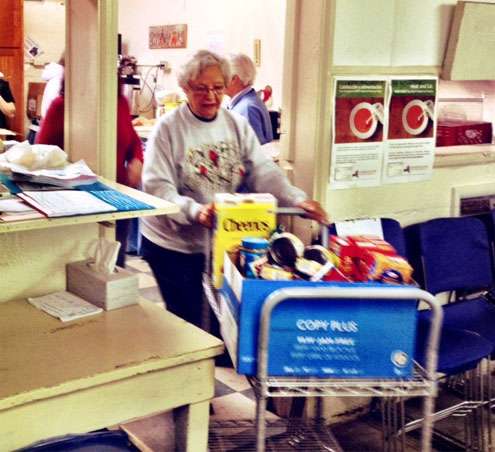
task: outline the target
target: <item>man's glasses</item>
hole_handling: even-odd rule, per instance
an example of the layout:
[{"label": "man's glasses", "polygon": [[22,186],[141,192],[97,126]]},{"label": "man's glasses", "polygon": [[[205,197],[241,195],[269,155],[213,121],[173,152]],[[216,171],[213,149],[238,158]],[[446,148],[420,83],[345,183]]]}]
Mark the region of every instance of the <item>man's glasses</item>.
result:
[{"label": "man's glasses", "polygon": [[211,90],[216,95],[220,95],[224,93],[225,91],[225,86],[223,85],[219,85],[212,87],[200,86],[196,87],[189,85],[190,88],[195,94],[200,95],[207,95]]}]

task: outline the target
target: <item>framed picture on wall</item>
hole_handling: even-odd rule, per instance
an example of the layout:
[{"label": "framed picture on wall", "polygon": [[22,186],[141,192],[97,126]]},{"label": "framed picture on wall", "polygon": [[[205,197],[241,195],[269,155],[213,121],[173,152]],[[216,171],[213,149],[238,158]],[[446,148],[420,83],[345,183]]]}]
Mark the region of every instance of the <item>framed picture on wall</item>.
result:
[{"label": "framed picture on wall", "polygon": [[149,29],[149,49],[155,49],[180,48],[187,48],[187,24],[178,24],[176,25],[150,26]]}]

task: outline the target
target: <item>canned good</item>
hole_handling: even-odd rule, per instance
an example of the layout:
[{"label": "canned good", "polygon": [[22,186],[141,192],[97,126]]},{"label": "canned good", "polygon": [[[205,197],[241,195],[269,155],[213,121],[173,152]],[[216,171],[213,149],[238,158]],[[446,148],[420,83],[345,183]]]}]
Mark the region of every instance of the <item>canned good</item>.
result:
[{"label": "canned good", "polygon": [[285,281],[294,279],[292,273],[281,268],[273,265],[266,264],[262,266],[261,273],[261,278],[265,280],[280,281]]},{"label": "canned good", "polygon": [[298,237],[291,233],[284,232],[282,233],[277,233],[273,234],[270,240],[270,254],[273,261],[279,265],[286,267],[294,267],[297,258],[302,256],[304,249],[304,244]]},{"label": "canned good", "polygon": [[310,260],[302,257],[296,259],[295,268],[297,272],[301,274],[304,279],[308,279],[312,277],[320,271],[323,265],[314,260]]},{"label": "canned good", "polygon": [[268,239],[257,237],[247,237],[242,239],[239,258],[241,271],[246,278],[257,278],[257,275],[250,264],[260,258],[267,255],[269,244]]},{"label": "canned good", "polygon": [[305,248],[303,255],[304,258],[310,260],[315,261],[323,265],[327,262],[332,260],[331,256],[330,251],[321,245],[313,245]]}]

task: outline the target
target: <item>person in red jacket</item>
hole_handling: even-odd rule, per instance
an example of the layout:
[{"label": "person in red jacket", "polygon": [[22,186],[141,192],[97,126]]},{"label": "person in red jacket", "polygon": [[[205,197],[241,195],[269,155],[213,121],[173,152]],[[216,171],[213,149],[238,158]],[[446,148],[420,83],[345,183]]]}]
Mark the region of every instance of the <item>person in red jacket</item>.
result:
[{"label": "person in red jacket", "polygon": [[[116,179],[118,183],[136,188],[140,185],[143,160],[143,150],[141,142],[133,127],[128,103],[126,99],[119,91],[117,109],[117,175]],[[40,129],[36,136],[35,144],[45,144],[56,145],[63,149],[64,145],[64,84],[62,84],[61,95],[54,99],[40,125]],[[116,238],[121,244],[117,265],[124,267],[125,263],[125,254],[130,228],[130,220],[119,220],[116,224]]]}]

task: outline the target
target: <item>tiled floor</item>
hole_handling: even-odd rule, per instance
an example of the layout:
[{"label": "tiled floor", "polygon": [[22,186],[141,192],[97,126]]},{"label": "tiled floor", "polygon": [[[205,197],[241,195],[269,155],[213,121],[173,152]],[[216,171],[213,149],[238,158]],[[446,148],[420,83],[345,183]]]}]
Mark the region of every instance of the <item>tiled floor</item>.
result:
[{"label": "tiled floor", "polygon": [[[217,367],[215,373],[215,397],[212,402],[213,410],[210,420],[210,437],[209,442],[210,452],[232,452],[252,450],[253,445],[251,440],[249,447],[229,445],[224,441],[217,442],[221,435],[235,435],[237,430],[233,427],[222,431],[218,426],[229,425],[238,421],[253,421],[255,417],[255,398],[250,385],[245,377],[236,373],[232,368]],[[125,430],[139,449],[145,452],[169,452],[174,451],[174,430],[171,412],[168,412],[125,424],[121,428]],[[332,426],[332,431],[345,452],[373,452],[381,450],[380,423],[372,413],[351,422],[337,424]],[[163,301],[156,286],[155,281],[146,263],[137,257],[128,257],[127,268],[132,271],[139,273],[140,291],[142,296],[163,306]],[[313,452],[339,450],[323,445],[317,448],[309,446],[305,448],[301,443],[297,446],[292,443],[288,447],[287,442],[281,447],[274,445],[266,449],[279,452],[283,450]],[[416,438],[412,436],[407,443],[407,452],[421,451]],[[447,427],[455,429],[461,429],[463,420],[459,418],[458,425],[454,425],[455,421],[441,421],[450,423]],[[463,449],[436,445],[434,451],[450,451]],[[267,411],[267,420],[275,425],[278,418],[275,414]],[[255,435],[255,429],[243,429],[244,432],[248,431],[254,441]]]}]

